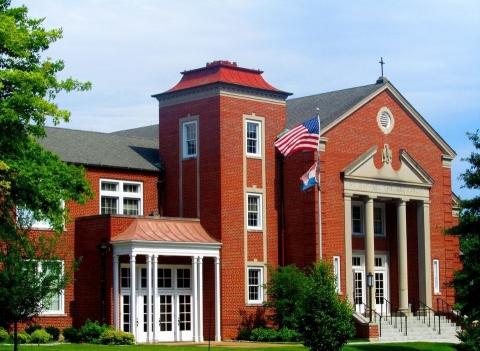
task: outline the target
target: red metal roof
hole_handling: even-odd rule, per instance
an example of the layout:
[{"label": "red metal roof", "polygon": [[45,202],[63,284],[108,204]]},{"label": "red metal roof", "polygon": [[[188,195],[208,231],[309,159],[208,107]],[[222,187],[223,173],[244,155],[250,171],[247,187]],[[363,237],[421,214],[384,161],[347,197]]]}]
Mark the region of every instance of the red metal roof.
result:
[{"label": "red metal roof", "polygon": [[112,238],[112,242],[127,241],[149,241],[162,242],[185,243],[219,243],[208,234],[201,225],[198,219],[159,218],[145,218],[136,218],[125,231]]},{"label": "red metal roof", "polygon": [[263,79],[262,75],[263,71],[238,67],[235,62],[223,61],[216,61],[209,63],[207,63],[205,67],[182,72],[183,78],[172,88],[165,93],[168,93],[214,83],[228,83],[253,88],[283,93],[283,92],[271,85]]}]

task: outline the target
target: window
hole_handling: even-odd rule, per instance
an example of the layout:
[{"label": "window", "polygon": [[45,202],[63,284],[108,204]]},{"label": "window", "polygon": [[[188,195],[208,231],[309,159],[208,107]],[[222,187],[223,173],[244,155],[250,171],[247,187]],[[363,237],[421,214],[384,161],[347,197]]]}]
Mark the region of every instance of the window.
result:
[{"label": "window", "polygon": [[172,288],[172,270],[168,268],[158,268],[157,273],[158,271],[158,288]]},{"label": "window", "polygon": [[123,321],[123,331],[128,332],[130,332],[130,296],[128,295],[123,295]]},{"label": "window", "polygon": [[121,287],[124,288],[130,288],[130,268],[124,267],[122,267],[121,270]]},{"label": "window", "polygon": [[394,119],[392,114],[390,110],[386,107],[383,107],[378,111],[377,116],[377,124],[384,134],[387,134],[391,132],[394,126]]},{"label": "window", "polygon": [[382,257],[375,257],[375,267],[383,267],[383,261]]},{"label": "window", "polygon": [[260,230],[262,229],[262,195],[258,194],[247,194],[247,229]]},{"label": "window", "polygon": [[434,293],[436,294],[440,294],[440,272],[439,261],[438,259],[434,259],[433,262],[433,269],[434,287]]},{"label": "window", "polygon": [[263,303],[263,267],[248,267],[248,304],[256,304]]},{"label": "window", "polygon": [[116,180],[108,180],[100,179],[100,213],[105,214],[143,215],[143,187],[141,182],[137,182]]},{"label": "window", "polygon": [[188,268],[182,269],[184,268],[180,269],[177,269],[177,288],[190,288],[191,284],[190,283],[190,269]]},{"label": "window", "polygon": [[363,205],[360,203],[356,203],[352,204],[352,232],[353,234],[362,235],[364,234],[364,230],[363,211]]},{"label": "window", "polygon": [[143,268],[143,266],[140,270],[140,287],[146,289],[147,287],[147,268]]},{"label": "window", "polygon": [[352,259],[352,266],[360,266],[361,264],[361,258],[358,256],[353,256]]},{"label": "window", "polygon": [[183,123],[183,132],[182,136],[183,152],[183,158],[197,157],[197,121],[191,121]]},{"label": "window", "polygon": [[261,123],[257,121],[246,120],[246,148],[247,156],[251,156],[260,157],[261,155]]},{"label": "window", "polygon": [[[53,315],[64,314],[64,292],[63,290],[56,294],[50,297],[48,302],[44,311],[42,311],[41,315]],[[48,272],[51,268],[55,271],[61,270],[60,271],[63,276],[64,268],[64,261],[37,261],[37,267],[39,272]]]},{"label": "window", "polygon": [[340,257],[338,256],[334,256],[333,259],[333,266],[335,281],[335,288],[337,293],[340,293],[341,291],[340,271]]},{"label": "window", "polygon": [[374,207],[374,234],[378,236],[384,236],[385,234],[385,208],[384,204],[375,204]]}]

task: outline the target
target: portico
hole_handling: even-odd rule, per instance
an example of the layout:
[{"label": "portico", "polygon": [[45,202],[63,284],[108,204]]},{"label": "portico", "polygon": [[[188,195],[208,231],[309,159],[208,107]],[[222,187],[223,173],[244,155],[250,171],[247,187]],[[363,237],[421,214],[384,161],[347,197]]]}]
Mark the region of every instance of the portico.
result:
[{"label": "portico", "polygon": [[138,342],[187,341],[202,342],[204,338],[204,320],[205,262],[209,262],[214,278],[214,319],[212,329],[215,329],[214,340],[221,340],[220,311],[220,244],[209,236],[201,226],[199,220],[189,219],[160,219],[138,218],[123,232],[112,239],[113,253],[113,312],[114,328],[121,330],[131,332]]},{"label": "portico", "polygon": [[[432,304],[431,293],[429,191],[432,185],[432,179],[406,151],[402,150],[399,155],[400,165],[399,170],[394,170],[391,163],[392,159],[388,145],[385,144],[382,155],[383,166],[379,169],[375,168],[374,157],[377,152],[377,147],[372,147],[343,171],[344,185],[345,253],[346,281],[346,294],[353,305],[358,304],[362,297],[358,295],[358,280],[352,272],[352,235],[354,236],[359,223],[354,222],[361,216],[364,224],[362,231],[364,238],[364,280],[369,273],[374,279],[386,278],[377,273],[379,264],[378,257],[379,252],[375,247],[375,239],[382,225],[381,221],[385,222],[385,212],[375,210],[384,203],[395,204],[396,214],[396,235],[398,283],[396,292],[389,292],[398,294],[398,310],[406,313],[410,312],[408,284],[409,279],[408,264],[407,235],[407,203],[414,202],[417,208],[418,259],[419,299],[428,306]],[[368,297],[362,303],[366,303],[367,308],[377,309],[376,303],[382,303],[385,297],[385,286],[389,286],[389,281],[374,282],[370,290],[372,298]],[[357,203],[365,210],[352,212]],[[382,289],[381,293],[375,289]]]}]

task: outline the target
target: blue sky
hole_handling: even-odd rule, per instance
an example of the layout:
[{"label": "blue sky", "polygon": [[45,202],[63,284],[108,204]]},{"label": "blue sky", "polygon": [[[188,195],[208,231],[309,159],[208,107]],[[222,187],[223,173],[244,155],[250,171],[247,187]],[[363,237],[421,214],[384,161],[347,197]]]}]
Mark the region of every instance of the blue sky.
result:
[{"label": "blue sky", "polygon": [[295,97],[373,83],[379,75],[379,59],[382,55],[386,61],[385,74],[402,93],[458,153],[453,169],[454,190],[463,197],[473,193],[461,188],[457,176],[467,165],[459,160],[473,150],[464,132],[480,129],[480,0],[424,1],[285,1],[277,0],[237,1],[73,0],[15,1],[14,5],[27,4],[33,17],[46,17],[46,27],[63,27],[65,37],[50,48],[48,56],[66,60],[65,75],[92,81],[93,91],[59,97],[59,105],[72,111],[72,118],[67,127],[106,132],[157,123],[157,104],[149,95],[167,90],[180,79],[179,71],[203,66],[207,62],[218,59],[233,60],[246,67],[262,69],[267,80],[277,87],[294,93]]}]

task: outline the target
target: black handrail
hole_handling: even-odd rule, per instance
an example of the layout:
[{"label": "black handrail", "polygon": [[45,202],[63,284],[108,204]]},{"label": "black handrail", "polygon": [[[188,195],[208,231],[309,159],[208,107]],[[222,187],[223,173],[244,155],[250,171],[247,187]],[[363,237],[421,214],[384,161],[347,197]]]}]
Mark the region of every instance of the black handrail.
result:
[{"label": "black handrail", "polygon": [[[457,325],[462,325],[462,322],[463,323],[461,314],[456,310],[455,310],[453,305],[450,304],[446,301],[441,298],[437,298],[437,313],[449,319],[451,323],[455,323]],[[441,311],[440,308],[440,304],[441,306]]]},{"label": "black handrail", "polygon": [[[433,329],[434,331],[438,330],[438,334],[441,334],[441,326],[440,313],[438,313],[438,306],[437,307],[437,311],[436,311],[421,301],[419,300],[414,301],[412,304],[416,307],[416,311],[417,319],[421,321],[421,317],[420,312],[422,312],[423,316],[423,323],[428,325],[429,326],[427,327],[431,327],[431,317],[433,313]],[[437,328],[436,321],[436,317],[438,317],[438,326]],[[428,313],[428,324],[426,318]],[[438,305],[438,301],[437,304]]]},{"label": "black handrail", "polygon": [[382,315],[383,317],[383,305],[385,305],[385,317],[388,323],[388,318],[389,312],[390,310],[390,324],[392,324],[392,313],[391,302],[384,297],[382,297],[382,301],[383,303],[381,309]]}]

